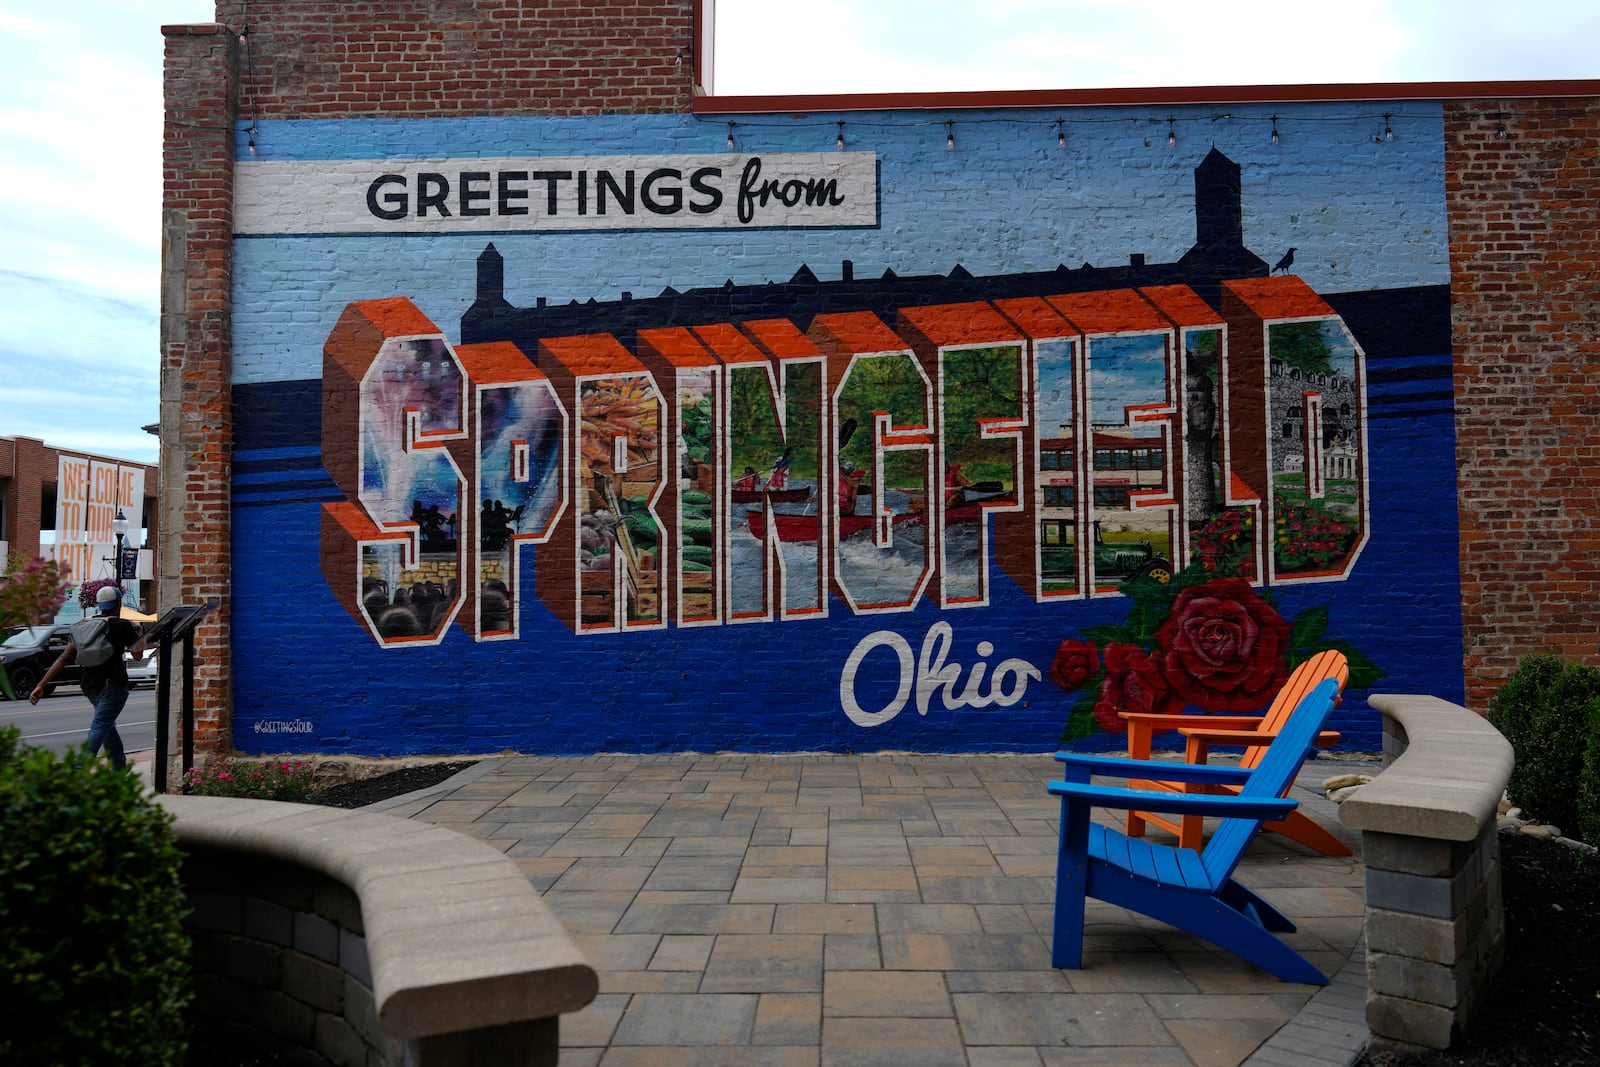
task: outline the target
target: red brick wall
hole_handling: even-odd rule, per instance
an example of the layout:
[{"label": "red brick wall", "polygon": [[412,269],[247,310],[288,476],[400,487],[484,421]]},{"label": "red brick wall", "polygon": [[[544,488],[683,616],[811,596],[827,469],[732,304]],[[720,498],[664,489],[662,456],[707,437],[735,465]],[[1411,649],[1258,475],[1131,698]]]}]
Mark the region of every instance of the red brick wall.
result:
[{"label": "red brick wall", "polygon": [[1600,100],[1473,100],[1446,103],[1446,186],[1450,223],[1465,674],[1468,702],[1479,711],[1522,656],[1546,650],[1600,664],[1600,212]]},{"label": "red brick wall", "polygon": [[219,27],[164,27],[166,37],[161,354],[162,406],[162,525],[167,532],[158,546],[158,603],[163,609],[215,600],[220,607],[196,633],[196,689],[197,750],[222,748],[231,701],[227,625],[231,584],[229,489],[231,474],[231,410],[232,126],[236,102],[235,35]]},{"label": "red brick wall", "polygon": [[202,753],[227,748],[231,706],[229,657],[231,421],[232,130],[253,120],[306,118],[687,111],[693,101],[694,56],[679,53],[692,43],[695,0],[661,0],[607,4],[575,0],[549,0],[537,6],[506,0],[383,0],[355,5],[339,0],[224,2],[216,6],[218,25],[166,27],[162,315],[163,538],[159,548],[158,602],[164,607],[217,600],[220,608],[197,633],[197,749]]},{"label": "red brick wall", "polygon": [[677,56],[693,37],[693,0],[648,0],[606,3],[595,0],[550,0],[534,5],[515,0],[386,0],[358,5],[339,0],[272,3],[225,0],[217,4],[217,20],[248,33],[242,49],[242,119],[403,115],[410,117],[499,113],[558,114],[683,111],[692,103],[692,61]]}]

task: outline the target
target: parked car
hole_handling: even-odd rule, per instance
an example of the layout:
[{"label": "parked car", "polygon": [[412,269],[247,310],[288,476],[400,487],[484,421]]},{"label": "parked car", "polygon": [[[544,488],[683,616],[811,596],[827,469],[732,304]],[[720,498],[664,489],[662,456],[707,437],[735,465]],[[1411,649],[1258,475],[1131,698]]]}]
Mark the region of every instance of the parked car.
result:
[{"label": "parked car", "polygon": [[[20,628],[0,643],[0,664],[3,664],[17,699],[23,700],[69,643],[70,629],[65,625],[39,625]],[[49,696],[60,684],[79,684],[81,669],[75,662],[66,665],[46,691]]]},{"label": "parked car", "polygon": [[136,658],[124,651],[123,657],[131,688],[146,686],[154,687],[157,683],[158,671],[158,655],[156,649],[152,648],[146,650],[143,658]]}]

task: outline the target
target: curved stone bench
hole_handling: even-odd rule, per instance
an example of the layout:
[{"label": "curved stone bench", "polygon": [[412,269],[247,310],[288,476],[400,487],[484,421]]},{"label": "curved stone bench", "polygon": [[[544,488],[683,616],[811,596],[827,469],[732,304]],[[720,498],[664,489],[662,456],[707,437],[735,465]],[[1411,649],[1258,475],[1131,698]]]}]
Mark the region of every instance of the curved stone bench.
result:
[{"label": "curved stone bench", "polygon": [[174,815],[177,840],[186,855],[184,879],[194,910],[189,926],[196,937],[197,1007],[201,1017],[276,1041],[305,1048],[329,1062],[428,1065],[483,1063],[528,1065],[556,1063],[559,1014],[581,1009],[597,995],[597,975],[514,862],[490,846],[441,827],[383,815],[277,802],[163,795],[159,803]]},{"label": "curved stone bench", "polygon": [[1470,710],[1431,696],[1374,694],[1368,703],[1384,715],[1384,770],[1340,804],[1340,821],[1362,833],[1366,873],[1367,1023],[1377,1045],[1445,1049],[1460,1038],[1489,985],[1503,955],[1504,937],[1498,858],[1497,808],[1514,765],[1512,747],[1492,725]]}]

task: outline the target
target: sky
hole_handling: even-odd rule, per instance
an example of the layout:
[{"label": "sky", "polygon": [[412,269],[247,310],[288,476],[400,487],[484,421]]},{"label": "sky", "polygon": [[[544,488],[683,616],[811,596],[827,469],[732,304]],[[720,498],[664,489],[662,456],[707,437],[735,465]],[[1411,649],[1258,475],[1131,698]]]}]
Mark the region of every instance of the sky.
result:
[{"label": "sky", "polygon": [[[714,91],[724,95],[1033,89],[1323,82],[1451,81],[1600,78],[1600,5],[1591,0],[1544,0],[1536,5],[1484,0],[1345,0],[1334,8],[1259,0],[988,0],[810,0],[804,5],[773,4],[770,0],[718,0]],[[0,378],[6,382],[0,436],[35,436],[57,446],[148,462],[156,460],[157,440],[140,427],[158,421],[158,339],[162,24],[211,21],[210,0],[83,0],[71,5],[27,5],[7,0],[0,7],[0,190],[0,248]]]}]

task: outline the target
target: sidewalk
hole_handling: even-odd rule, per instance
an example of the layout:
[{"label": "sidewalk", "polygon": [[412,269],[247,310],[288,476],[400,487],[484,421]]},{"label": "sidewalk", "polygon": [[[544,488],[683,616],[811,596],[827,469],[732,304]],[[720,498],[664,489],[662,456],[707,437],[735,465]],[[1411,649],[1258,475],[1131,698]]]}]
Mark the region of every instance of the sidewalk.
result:
[{"label": "sidewalk", "polygon": [[[562,1020],[563,1065],[678,1067],[759,1065],[1021,1067],[1349,1063],[1364,1041],[1363,870],[1358,860],[1324,858],[1270,834],[1258,838],[1238,874],[1299,924],[1290,942],[1336,981],[1327,988],[1285,984],[1172,928],[1100,902],[1090,902],[1084,969],[1058,972],[1048,963],[1058,805],[1044,790],[1058,765],[1043,756],[681,756],[515,757],[485,761],[441,785],[368,808],[436,823],[487,841],[514,858],[600,972],[600,993],[591,1006]],[[1315,786],[1347,765],[1313,761],[1293,794],[1313,816],[1358,847]]]}]

